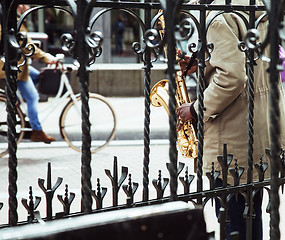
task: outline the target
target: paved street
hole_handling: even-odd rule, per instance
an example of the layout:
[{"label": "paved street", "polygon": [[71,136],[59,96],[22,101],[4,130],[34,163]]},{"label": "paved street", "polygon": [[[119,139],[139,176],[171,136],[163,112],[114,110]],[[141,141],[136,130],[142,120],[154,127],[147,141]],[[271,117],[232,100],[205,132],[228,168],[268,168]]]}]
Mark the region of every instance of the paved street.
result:
[{"label": "paved street", "polygon": [[[53,214],[63,211],[62,204],[57,200],[57,195],[64,195],[64,187],[67,183],[69,187],[69,191],[77,194],[71,208],[71,212],[75,212],[80,211],[81,173],[81,154],[67,147],[67,144],[58,138],[58,141],[49,145],[41,143],[33,143],[26,141],[19,145],[18,154],[18,201],[19,221],[26,220],[26,211],[21,203],[22,198],[28,199],[29,186],[33,186],[33,195],[42,197],[41,203],[38,208],[42,217],[46,217],[45,208],[45,198],[43,192],[38,186],[38,178],[47,179],[47,165],[50,161],[52,169],[52,186],[54,185],[58,177],[62,177],[63,181],[59,188],[56,190],[53,201],[54,205]],[[103,203],[103,208],[112,205],[111,194],[111,182],[105,173],[105,169],[109,169],[112,173],[114,156],[117,156],[119,168],[119,178],[121,173],[121,166],[127,166],[133,182],[139,183],[139,187],[135,195],[135,201],[140,201],[142,198],[142,184],[143,162],[144,150],[142,137],[143,130],[144,98],[110,98],[109,100],[116,111],[118,123],[118,138],[124,140],[115,140],[107,147],[101,151],[92,155],[92,189],[96,189],[97,178],[100,178],[101,187],[107,187],[108,190]],[[156,194],[155,190],[151,183],[152,179],[157,179],[159,170],[161,170],[163,178],[168,178],[169,176],[166,164],[169,160],[168,152],[169,148],[167,137],[168,135],[168,116],[162,108],[155,108],[151,107],[151,134],[152,138],[150,152],[150,198],[155,198]],[[8,185],[8,171],[7,156],[0,160],[0,202],[4,202],[4,206],[0,213],[0,224],[7,223],[7,215],[8,197],[7,193]],[[218,234],[219,230],[213,208],[209,202],[205,209],[205,216],[207,223],[208,231],[214,231]],[[56,134],[58,121],[57,116],[52,116],[50,120],[44,125],[44,129],[50,134]],[[264,198],[264,239],[269,239],[268,227],[269,225],[269,214],[265,212],[266,205],[269,199],[266,192]],[[284,226],[285,222],[284,216],[285,202],[285,197],[281,194],[281,206],[280,208],[281,222],[280,226]],[[188,167],[191,174],[193,174],[193,164],[188,160],[179,155],[179,162],[183,162]],[[119,203],[122,204],[126,202],[126,196],[121,188],[119,195]],[[282,235],[281,239],[285,239],[285,229],[281,227]],[[182,185],[179,181],[179,188],[178,192],[182,193],[183,189]],[[195,192],[196,186],[195,180],[192,184],[192,190]],[[204,188],[208,190],[208,184],[205,178]],[[168,185],[164,195],[168,195],[169,189]],[[127,185],[127,180],[123,183]],[[95,208],[95,202],[92,207]]]}]

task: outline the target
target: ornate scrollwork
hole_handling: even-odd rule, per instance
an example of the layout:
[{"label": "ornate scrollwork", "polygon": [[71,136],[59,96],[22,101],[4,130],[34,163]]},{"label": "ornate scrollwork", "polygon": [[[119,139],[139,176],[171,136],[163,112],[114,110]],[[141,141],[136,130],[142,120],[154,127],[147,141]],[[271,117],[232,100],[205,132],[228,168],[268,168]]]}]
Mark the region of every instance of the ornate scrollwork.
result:
[{"label": "ornate scrollwork", "polygon": [[[145,42],[142,43],[142,46],[139,42],[135,42],[132,44],[132,48],[134,52],[134,53],[138,55],[141,61],[143,61],[145,64],[144,58],[143,60],[143,55],[146,49],[146,45],[147,46]],[[156,53],[154,51],[154,55],[157,57]]]},{"label": "ornate scrollwork", "polygon": [[160,35],[159,31],[156,29],[150,29],[146,31],[144,35],[144,39],[147,46],[151,48],[157,48],[163,45],[164,42]]},{"label": "ornate scrollwork", "polygon": [[[194,28],[193,23],[192,23],[190,18],[185,18],[179,22],[180,23],[175,26],[175,30],[174,35],[177,42],[178,48],[181,50],[182,56],[183,59],[186,54],[186,52],[183,48],[183,42],[186,41],[187,41],[193,36],[194,32]],[[197,44],[195,43],[190,43],[188,44],[187,45],[187,49],[192,53],[197,52]]]},{"label": "ornate scrollwork", "polygon": [[258,30],[256,29],[252,29],[248,30],[245,36],[245,44],[248,49],[256,50],[257,49],[260,47],[260,43],[258,41],[260,38],[260,34]]},{"label": "ornate scrollwork", "polygon": [[30,43],[28,43],[27,38],[27,33],[25,32],[18,32],[16,36],[17,41],[19,44],[19,48],[22,48],[21,55],[18,60],[20,60],[20,58],[23,58],[23,62],[22,60],[20,64],[17,65],[18,69],[19,68],[27,63],[27,58],[32,56],[33,55],[35,51],[35,47],[34,44]]},{"label": "ornate scrollwork", "polygon": [[243,41],[241,42],[239,42],[238,47],[239,50],[243,52],[247,51],[247,47],[245,42]]},{"label": "ornate scrollwork", "polygon": [[102,53],[102,49],[101,47],[99,48],[91,48],[89,52],[90,56],[89,61],[88,59],[88,64],[89,66],[93,64],[94,62],[95,64],[96,58],[98,58]]},{"label": "ornate scrollwork", "polygon": [[212,53],[214,49],[214,44],[212,43],[208,43],[207,45],[207,49],[208,53]]},{"label": "ornate scrollwork", "polygon": [[99,31],[92,32],[89,30],[87,30],[87,34],[85,38],[86,42],[89,47],[93,49],[98,48],[100,48],[102,46],[103,40],[103,34]]},{"label": "ornate scrollwork", "polygon": [[72,49],[73,51],[75,45],[75,41],[73,37],[70,33],[66,33],[61,36],[62,47],[63,51],[68,52],[72,52]]},{"label": "ornate scrollwork", "polygon": [[143,58],[143,54],[145,53],[147,47],[151,48],[153,51],[153,56],[154,56],[151,62],[153,62],[157,61],[159,55],[163,54],[162,53],[163,47],[162,49],[163,44],[163,40],[160,35],[159,31],[156,29],[150,29],[146,31],[145,31],[142,44],[138,43],[140,42],[135,42],[132,44],[132,48],[134,52],[135,53],[139,56],[141,61],[145,62]]},{"label": "ornate scrollwork", "polygon": [[[27,62],[27,58],[32,56],[33,55],[35,51],[35,47],[34,44],[30,43],[28,43],[28,39],[27,34],[26,32],[18,32],[15,37],[14,32],[14,30],[11,30],[8,38],[9,40],[8,41],[11,47],[17,50],[17,53],[15,59],[12,59],[12,61],[21,62],[17,64],[17,71],[20,72],[21,72],[20,67],[25,65]],[[3,55],[1,58],[1,61],[5,62],[5,58]]]},{"label": "ornate scrollwork", "polygon": [[[140,54],[144,53],[146,46],[148,47],[152,49],[154,53],[154,57],[156,57],[152,60],[155,61],[159,58],[161,62],[167,62],[167,59],[163,57],[164,53],[164,49],[166,42],[166,38],[164,32],[164,30],[159,30],[153,27],[152,29],[149,29],[145,32],[144,37],[144,41],[146,45],[142,47],[140,47],[139,43],[137,43],[133,44],[133,48],[136,53]],[[192,37],[194,32],[194,28],[193,23],[192,23],[190,18],[183,18],[175,27],[174,36],[177,42],[178,48],[183,49],[182,44],[183,41],[187,41],[188,40]],[[193,54],[194,50],[192,49],[196,48],[196,43],[192,43],[188,45],[188,47],[191,51]],[[162,14],[160,12],[156,17],[156,22],[159,18],[160,21],[165,21],[160,19],[160,18],[164,19]],[[184,50],[182,50],[182,55],[186,54]]]},{"label": "ornate scrollwork", "polygon": [[190,18],[185,18],[178,24],[180,25],[176,25],[174,34],[177,41],[184,41],[188,40],[192,37],[194,32],[194,28],[193,23],[192,23]]},{"label": "ornate scrollwork", "polygon": [[144,42],[142,46],[140,43],[136,42],[135,42],[132,44],[132,48],[135,53],[139,55],[143,54],[144,53],[146,48],[146,44]]},{"label": "ornate scrollwork", "polygon": [[197,52],[197,44],[195,43],[190,43],[187,45],[188,51],[192,53]]},{"label": "ornate scrollwork", "polygon": [[210,61],[211,57],[211,53],[213,52],[214,48],[214,44],[212,43],[208,43],[206,44],[206,48],[207,58],[205,59],[205,63],[206,62]]},{"label": "ornate scrollwork", "polygon": [[[99,31],[97,31],[91,32],[89,28],[86,30],[85,41],[88,47],[89,55],[88,65],[90,65],[94,63],[96,59],[97,58],[101,55],[102,51],[103,38],[103,34]],[[68,33],[66,33],[61,36],[62,46],[63,51],[68,52],[72,54],[73,51],[76,45],[76,42],[72,34]]]},{"label": "ornate scrollwork", "polygon": [[145,31],[144,29],[145,29],[144,25],[142,23],[141,25],[143,29],[143,39],[142,44],[138,42],[133,42],[132,47],[133,51],[139,56],[140,60],[145,63],[147,62],[143,59],[143,55],[148,47],[153,52],[151,61],[149,62],[153,62],[157,61],[158,57],[162,55],[163,51],[164,41],[165,41],[163,37],[163,31],[160,29],[156,29],[154,25],[161,26],[160,18],[162,15],[162,11],[159,11],[152,21],[151,26],[151,28]]},{"label": "ornate scrollwork", "polygon": [[268,61],[268,58],[262,55],[261,51],[260,50],[262,44],[259,42],[260,36],[260,34],[258,30],[256,29],[252,29],[248,30],[245,36],[244,41],[241,41],[238,45],[239,50],[245,53],[246,54],[248,59],[250,59],[249,56],[249,50],[253,50],[256,54],[256,56],[253,60],[255,61],[259,59],[261,56],[264,61]]},{"label": "ornate scrollwork", "polygon": [[34,54],[35,50],[35,45],[31,43],[28,43],[24,48],[24,50],[27,50],[22,54],[26,57],[30,57]]},{"label": "ornate scrollwork", "polygon": [[89,52],[90,56],[88,62],[89,65],[95,63],[96,58],[97,58],[101,55],[102,51],[103,38],[103,34],[99,31],[97,31],[91,32],[89,28],[88,27],[87,32],[85,38],[86,43],[89,48]]}]

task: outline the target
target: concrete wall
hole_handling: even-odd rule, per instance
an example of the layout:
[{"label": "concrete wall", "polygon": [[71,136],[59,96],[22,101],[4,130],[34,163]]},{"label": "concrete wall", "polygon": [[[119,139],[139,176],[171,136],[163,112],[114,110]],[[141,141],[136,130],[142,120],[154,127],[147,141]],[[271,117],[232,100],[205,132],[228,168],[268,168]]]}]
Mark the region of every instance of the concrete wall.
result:
[{"label": "concrete wall", "polygon": [[[105,96],[144,96],[144,75],[143,64],[94,64],[92,67],[92,71],[90,75],[89,91],[101,94]],[[151,71],[151,87],[158,81],[166,78],[165,72],[166,68],[166,64],[155,64]],[[73,70],[70,77],[71,84],[73,88],[76,93],[80,92],[79,78],[76,76],[77,70]]]}]

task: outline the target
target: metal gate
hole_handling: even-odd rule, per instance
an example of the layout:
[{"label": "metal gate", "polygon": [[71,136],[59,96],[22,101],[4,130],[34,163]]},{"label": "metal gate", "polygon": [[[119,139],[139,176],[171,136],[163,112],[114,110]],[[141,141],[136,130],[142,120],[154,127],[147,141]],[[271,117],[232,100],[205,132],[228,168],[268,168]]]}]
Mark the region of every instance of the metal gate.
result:
[{"label": "metal gate", "polygon": [[[74,195],[68,195],[68,188],[65,198],[61,200],[65,210],[61,215],[52,216],[52,201],[55,190],[61,182],[60,179],[53,188],[49,178],[46,190],[42,182],[38,182],[45,191],[47,203],[47,218],[42,220],[34,209],[38,202],[33,200],[31,191],[31,201],[23,203],[29,213],[29,220],[21,225],[33,222],[71,217],[127,208],[147,206],[180,200],[186,202],[192,202],[196,207],[204,206],[212,199],[218,197],[223,207],[219,219],[221,227],[220,239],[226,239],[225,227],[227,223],[227,216],[226,212],[228,199],[240,192],[244,196],[246,204],[244,215],[247,222],[247,239],[252,239],[253,203],[254,196],[259,192],[268,191],[270,195],[270,239],[280,239],[279,218],[279,189],[284,187],[285,179],[285,171],[284,152],[280,153],[280,129],[278,104],[279,100],[277,81],[280,68],[280,62],[278,56],[278,46],[282,38],[284,3],[280,1],[265,1],[265,6],[257,6],[255,0],[250,0],[248,5],[233,5],[230,0],[225,0],[224,5],[209,5],[206,0],[201,0],[199,4],[189,4],[182,1],[170,0],[151,1],[147,0],[138,2],[134,1],[58,0],[32,0],[28,1],[2,0],[1,4],[2,50],[1,55],[5,57],[5,61],[7,108],[8,115],[9,189],[9,223],[2,228],[13,227],[19,225],[17,209],[17,149],[15,125],[16,121],[15,107],[16,103],[16,81],[19,68],[17,61],[23,54],[19,40],[25,41],[25,35],[18,33],[19,26],[24,18],[17,22],[16,11],[18,4],[26,4],[37,5],[32,11],[44,8],[58,8],[67,7],[69,13],[73,16],[75,29],[73,34],[67,33],[62,36],[63,48],[72,54],[73,58],[77,59],[80,66],[78,72],[81,87],[82,109],[82,123],[81,188],[82,213],[70,213],[70,208]],[[247,53],[249,73],[253,73],[253,68],[255,63],[254,52],[262,52],[267,45],[271,46],[269,68],[271,92],[271,139],[272,143],[268,151],[271,161],[271,179],[267,180],[263,177],[268,165],[261,160],[260,165],[254,166],[252,161],[253,115],[254,104],[253,91],[249,91],[248,166],[242,166],[251,172],[254,167],[259,170],[259,182],[253,182],[250,173],[246,184],[238,184],[242,170],[238,165],[228,173],[232,157],[224,144],[224,154],[218,157],[222,168],[223,180],[222,188],[215,188],[215,182],[221,173],[213,170],[207,173],[211,188],[204,191],[202,178],[203,148],[203,98],[205,58],[205,53],[209,54],[212,48],[206,40],[207,25],[206,16],[206,11],[217,11],[218,15],[224,13],[235,13],[239,11],[249,11],[249,21],[244,20],[248,30],[247,39],[244,39],[244,48]],[[134,202],[137,185],[129,177],[127,185],[122,187],[127,195],[127,204],[118,206],[118,193],[128,174],[127,168],[122,168],[122,176],[118,179],[117,158],[114,159],[114,170],[105,172],[112,182],[113,206],[107,209],[102,208],[102,203],[107,189],[100,187],[100,182],[97,183],[97,192],[92,191],[91,175],[90,128],[88,99],[89,67],[101,53],[103,37],[98,31],[91,31],[98,18],[111,10],[119,10],[131,15],[138,22],[144,37],[141,42],[133,43],[133,49],[138,55],[143,63],[145,104],[144,137],[144,157],[142,169],[143,175],[143,202]],[[199,32],[199,40],[197,45],[191,45],[192,53],[197,54],[198,60],[198,143],[197,166],[197,192],[190,192],[190,185],[194,177],[186,170],[184,178],[179,176],[185,166],[177,162],[176,101],[175,97],[177,88],[175,79],[177,70],[176,46],[189,39],[193,33],[193,28]],[[157,192],[157,199],[149,199],[150,125],[150,90],[152,62],[160,58],[167,63],[167,73],[169,81],[169,119],[170,128],[169,137],[170,143],[169,154],[170,196],[164,196],[164,191],[168,183],[168,178],[163,182],[161,176],[153,183]],[[255,11],[266,11],[264,17],[268,17],[269,21],[268,35],[264,42],[258,43],[256,27],[259,23],[254,21]],[[163,15],[165,20],[165,34],[168,38],[162,38],[158,28],[158,22]],[[184,189],[184,194],[177,194],[178,179],[182,182]],[[232,175],[237,184],[227,185],[227,175]],[[254,81],[253,75],[249,75],[248,86],[252,90]],[[104,9],[91,18],[91,13],[94,8]],[[97,202],[97,209],[92,209],[92,197]],[[143,19],[136,13],[136,9],[143,10]],[[190,11],[197,11],[199,15],[193,15]],[[184,19],[179,18],[181,12],[185,15]],[[48,177],[52,173],[49,165],[48,170]]]}]

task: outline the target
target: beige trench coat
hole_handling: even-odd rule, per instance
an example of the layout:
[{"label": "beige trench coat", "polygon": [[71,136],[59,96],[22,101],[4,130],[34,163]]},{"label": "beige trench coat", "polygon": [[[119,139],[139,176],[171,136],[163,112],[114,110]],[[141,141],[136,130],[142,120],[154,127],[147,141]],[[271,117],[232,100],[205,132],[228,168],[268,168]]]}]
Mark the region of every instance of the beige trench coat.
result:
[{"label": "beige trench coat", "polygon": [[[248,82],[245,54],[238,49],[238,44],[241,38],[243,39],[247,30],[242,20],[236,14],[228,13],[219,16],[212,22],[207,34],[207,41],[214,44],[214,49],[208,62],[206,62],[205,77],[206,87],[204,91],[204,140],[203,163],[203,174],[211,170],[213,161],[217,171],[221,169],[216,157],[223,154],[223,145],[227,144],[228,153],[233,154],[234,159],[237,158],[239,166],[245,167],[241,182],[246,182],[247,177],[248,153]],[[270,113],[269,94],[270,90],[269,81],[269,75],[266,71],[269,65],[265,62],[259,59],[254,67],[254,128],[253,159],[254,163],[259,163],[262,153],[264,157],[264,161],[269,161],[265,153],[265,149],[270,147]],[[285,140],[285,135],[284,126],[285,116],[284,109],[285,105],[281,82],[279,80],[280,98],[281,144],[284,148]],[[262,39],[264,39],[267,29],[267,22],[264,20],[258,28]],[[232,4],[248,5],[248,0],[233,0]],[[258,173],[253,166],[253,179],[258,181]],[[224,0],[216,0],[211,4],[224,4]],[[228,179],[228,183],[233,184],[233,178],[229,174]],[[198,114],[198,103],[195,101],[194,108]],[[270,177],[270,168],[266,172],[266,178]],[[269,56],[269,50],[267,47],[265,55]],[[214,12],[208,14],[207,18],[211,17]],[[257,0],[257,4],[262,4],[262,1]],[[233,160],[230,167],[234,167],[234,160]],[[248,14],[243,13],[248,18]]]}]

